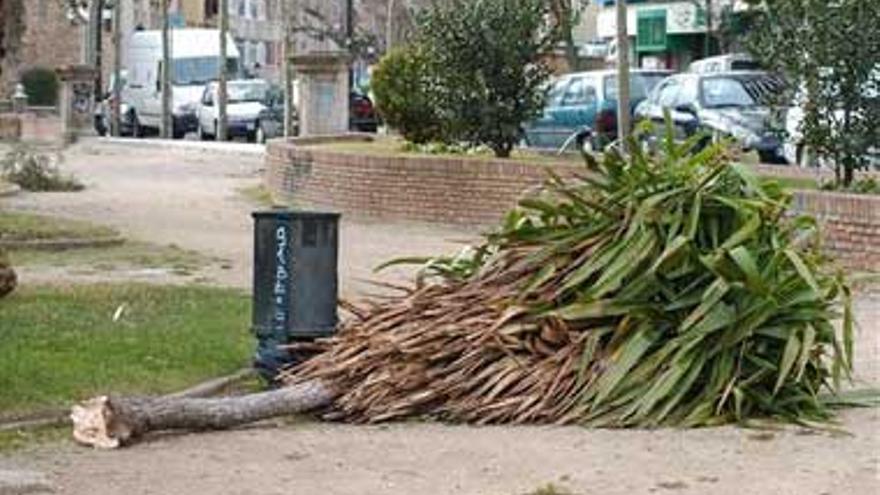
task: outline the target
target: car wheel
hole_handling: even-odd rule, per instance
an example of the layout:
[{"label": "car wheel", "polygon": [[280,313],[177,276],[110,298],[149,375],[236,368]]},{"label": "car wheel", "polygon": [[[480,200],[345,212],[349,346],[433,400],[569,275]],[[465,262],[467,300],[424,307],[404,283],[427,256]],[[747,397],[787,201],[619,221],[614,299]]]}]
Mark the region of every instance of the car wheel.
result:
[{"label": "car wheel", "polygon": [[205,133],[203,128],[200,122],[197,126],[197,136],[200,141],[204,141],[208,140],[208,135]]}]

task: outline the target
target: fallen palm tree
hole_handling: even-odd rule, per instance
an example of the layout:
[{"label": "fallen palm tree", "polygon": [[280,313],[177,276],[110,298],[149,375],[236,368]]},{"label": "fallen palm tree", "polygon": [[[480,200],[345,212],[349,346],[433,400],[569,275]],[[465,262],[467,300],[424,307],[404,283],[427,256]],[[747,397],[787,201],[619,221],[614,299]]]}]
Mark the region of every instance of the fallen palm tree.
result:
[{"label": "fallen palm tree", "polygon": [[[584,175],[568,182],[552,176],[543,193],[525,200],[483,244],[455,257],[428,260],[414,287],[401,287],[399,295],[347,306],[352,315],[333,337],[310,346],[317,356],[282,375],[282,389],[224,402],[157,402],[103,398],[88,407],[91,428],[118,444],[152,429],[227,427],[273,415],[320,409],[326,417],[357,422],[376,422],[416,416],[477,423],[553,423],[611,427],[704,426],[765,416],[801,423],[828,420],[831,413],[819,393],[834,390],[851,369],[853,330],[849,289],[841,275],[831,273],[819,249],[814,220],[785,216],[790,196],[775,183],[763,183],[729,159],[722,146],[712,146],[691,154],[697,140],[675,145],[669,135],[661,150],[649,157],[636,150],[627,158],[611,152],[599,164],[588,157]],[[842,317],[840,332],[832,323]]]}]

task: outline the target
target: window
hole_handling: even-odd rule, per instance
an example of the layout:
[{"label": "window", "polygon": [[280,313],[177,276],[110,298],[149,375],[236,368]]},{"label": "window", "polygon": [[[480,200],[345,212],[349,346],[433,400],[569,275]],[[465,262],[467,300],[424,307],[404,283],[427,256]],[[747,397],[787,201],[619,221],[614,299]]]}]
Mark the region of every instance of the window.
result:
[{"label": "window", "polygon": [[[643,99],[668,75],[665,73],[646,73],[632,72],[630,78],[630,98],[634,100]],[[605,97],[606,100],[616,100],[618,96],[617,79],[617,75],[609,75],[604,77]]]},{"label": "window", "polygon": [[256,42],[256,56],[255,63],[265,67],[266,63],[267,55],[266,44],[262,42]]},{"label": "window", "polygon": [[596,93],[595,88],[582,78],[575,78],[571,83],[566,91],[562,101],[562,106],[585,105],[594,103],[596,99]]},{"label": "window", "polygon": [[681,89],[681,85],[679,81],[675,79],[671,79],[658,88],[657,99],[657,104],[665,108],[672,107],[676,104],[679,92]]},{"label": "window", "polygon": [[667,40],[667,35],[666,8],[662,9],[639,10],[637,20],[637,40],[636,47],[639,52],[661,52],[666,50]]},{"label": "window", "polygon": [[219,0],[205,0],[204,6],[205,16],[209,18],[218,16],[219,12]]},{"label": "window", "polygon": [[244,18],[246,15],[246,0],[237,0],[238,4],[237,3],[238,11],[238,16]]},{"label": "window", "polygon": [[276,61],[276,54],[275,52],[276,48],[275,43],[271,42],[265,42],[265,48],[264,46],[265,56],[265,65],[270,66],[275,66],[277,62]]}]

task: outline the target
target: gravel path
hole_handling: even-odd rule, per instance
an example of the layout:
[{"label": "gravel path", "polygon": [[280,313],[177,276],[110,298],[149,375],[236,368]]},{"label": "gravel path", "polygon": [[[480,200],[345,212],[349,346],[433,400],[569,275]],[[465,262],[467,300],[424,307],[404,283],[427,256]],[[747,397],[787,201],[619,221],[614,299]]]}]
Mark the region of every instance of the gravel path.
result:
[{"label": "gravel path", "polygon": [[[317,423],[269,424],[232,432],[159,436],[123,451],[99,452],[66,445],[52,445],[0,460],[0,469],[37,469],[47,474],[57,493],[98,495],[125,494],[261,494],[391,495],[432,494],[519,495],[550,484],[575,494],[790,495],[867,495],[880,493],[880,411],[873,409],[845,411],[841,416],[842,427],[852,435],[815,433],[791,428],[769,431],[748,430],[730,427],[683,431],[599,431],[574,428],[520,427],[476,428],[418,423],[369,427]],[[94,146],[77,148],[65,166],[89,182],[89,191],[74,195],[24,195],[5,203],[13,206],[82,218],[116,226],[129,237],[194,249],[228,261],[232,270],[206,270],[214,283],[248,287],[250,274],[250,204],[235,191],[258,183],[259,162],[251,159],[219,160],[214,156],[169,150],[150,155],[140,149]],[[455,247],[448,239],[467,238],[474,233],[425,226],[345,221],[342,231],[342,281],[345,294],[365,288],[357,279],[370,276],[370,267],[392,255],[434,253]],[[880,294],[862,294],[858,301],[859,321],[857,360],[859,386],[880,387]]]}]

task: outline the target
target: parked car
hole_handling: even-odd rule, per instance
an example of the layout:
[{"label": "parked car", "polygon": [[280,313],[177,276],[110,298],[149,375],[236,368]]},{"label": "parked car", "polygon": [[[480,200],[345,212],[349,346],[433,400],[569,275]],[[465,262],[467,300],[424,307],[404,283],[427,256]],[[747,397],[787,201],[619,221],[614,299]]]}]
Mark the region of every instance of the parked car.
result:
[{"label": "parked car", "polygon": [[755,60],[747,53],[734,53],[704,58],[690,63],[688,67],[688,72],[699,73],[718,73],[736,71],[755,71],[763,69],[759,62]]},{"label": "parked car", "polygon": [[[197,131],[196,110],[206,84],[217,79],[219,72],[220,37],[217,29],[182,28],[172,30],[171,46],[172,82],[171,80],[173,134],[174,138],[181,138],[188,132]],[[161,31],[135,31],[131,36],[128,47],[129,59],[127,63],[128,85],[123,94],[123,103],[130,108],[135,135],[159,132],[162,118],[162,73],[163,47]],[[232,37],[227,35],[227,52],[226,71],[235,78],[240,72],[239,53]]]},{"label": "parked car", "polygon": [[[283,92],[278,88],[271,88],[265,106],[258,119],[256,141],[261,142],[283,135],[284,101]],[[378,128],[379,120],[372,103],[369,97],[353,90],[350,94],[350,103],[351,113],[349,123],[349,129],[355,131],[376,133]],[[294,108],[294,133],[298,135],[299,129],[295,105]]]},{"label": "parked car", "polygon": [[781,116],[776,130],[774,120],[776,113],[770,103],[785,89],[782,79],[765,72],[753,71],[719,73],[685,73],[672,76],[660,83],[646,100],[637,107],[635,115],[637,121],[649,120],[655,122],[660,130],[664,124],[665,111],[669,111],[677,135],[683,139],[700,132],[706,133],[707,141],[731,137],[747,151],[757,151],[762,161],[769,163],[785,163],[782,146],[782,128]]},{"label": "parked car", "polygon": [[[265,143],[267,140],[283,136],[284,132],[284,115],[285,111],[284,104],[285,100],[282,88],[273,85],[268,91],[266,99],[264,102],[264,107],[260,112],[257,119],[255,140],[259,143]],[[298,121],[296,115],[295,105],[293,109],[294,113],[293,121],[294,129],[294,135],[298,135]]]},{"label": "parked car", "polygon": [[350,92],[350,119],[349,128],[354,131],[374,133],[378,131],[379,120],[373,104],[370,98],[366,95],[357,91]]},{"label": "parked car", "polygon": [[[617,138],[617,79],[616,72],[612,70],[604,70],[569,74],[552,81],[547,94],[546,104],[542,116],[525,126],[525,140],[527,145],[533,147],[559,149],[571,136],[587,127],[592,131],[591,146],[597,150]],[[632,108],[644,99],[659,82],[669,75],[669,71],[636,69],[632,71],[630,88]]]},{"label": "parked car", "polygon": [[[94,127],[99,136],[106,136],[110,134],[113,108],[118,104],[120,105],[120,136],[129,136],[133,134],[132,115],[133,115],[129,106],[123,102],[119,102],[115,97],[114,90],[117,86],[114,75],[111,75],[109,83],[102,100],[96,104],[94,114]],[[119,81],[120,91],[125,91],[127,84],[127,72],[123,70]]]},{"label": "parked car", "polygon": [[[255,141],[257,137],[257,123],[261,113],[264,109],[270,87],[269,83],[260,79],[251,79],[247,80],[235,80],[227,82],[227,134],[229,138],[238,137],[244,137],[249,141]],[[214,82],[206,86],[197,111],[198,122],[197,133],[201,140],[217,139],[218,131],[218,83]]]}]

